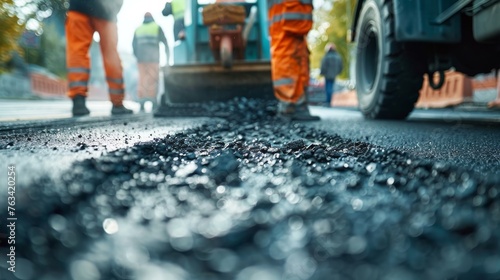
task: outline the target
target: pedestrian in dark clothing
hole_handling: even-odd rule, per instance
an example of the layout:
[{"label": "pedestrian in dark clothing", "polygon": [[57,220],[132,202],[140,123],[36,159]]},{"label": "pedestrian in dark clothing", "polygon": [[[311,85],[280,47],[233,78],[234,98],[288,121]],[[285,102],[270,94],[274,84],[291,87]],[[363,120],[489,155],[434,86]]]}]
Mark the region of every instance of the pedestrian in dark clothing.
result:
[{"label": "pedestrian in dark clothing", "polygon": [[335,45],[332,43],[328,43],[325,49],[326,53],[321,62],[321,70],[320,74],[324,76],[325,80],[326,105],[326,106],[330,106],[330,104],[334,89],[336,76],[342,72],[343,67],[342,60],[339,54],[337,53]]},{"label": "pedestrian in dark clothing", "polygon": [[167,41],[162,29],[154,20],[151,13],[147,12],[144,17],[143,24],[135,30],[133,41],[133,51],[138,63],[139,75],[138,97],[141,105],[141,111],[144,110],[144,103],[149,100],[153,102],[153,108],[155,108],[157,104],[157,96],[159,76],[159,64],[160,60],[159,45],[161,41],[164,45],[168,62],[169,50]]},{"label": "pedestrian in dark clothing", "polygon": [[90,76],[90,59],[88,53],[90,47],[93,40],[94,31],[100,35],[100,46],[105,67],[106,79],[108,85],[110,100],[113,105],[111,113],[114,115],[119,114],[131,114],[133,111],[124,107],[123,102],[125,96],[122,65],[117,49],[118,38],[117,31],[117,15],[121,8],[124,0],[70,0],[69,5],[69,10],[65,24],[67,47],[66,52],[69,87],[68,95],[73,101],[73,107],[72,112],[74,116],[88,115],[90,112],[86,106],[85,102],[88,91],[88,84]]}]

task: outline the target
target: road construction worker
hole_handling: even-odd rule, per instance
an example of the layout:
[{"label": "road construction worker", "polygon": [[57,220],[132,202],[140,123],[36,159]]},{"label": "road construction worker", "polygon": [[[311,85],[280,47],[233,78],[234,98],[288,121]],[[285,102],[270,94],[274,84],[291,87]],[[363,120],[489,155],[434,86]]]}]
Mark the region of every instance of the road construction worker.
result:
[{"label": "road construction worker", "polygon": [[320,74],[324,76],[325,80],[325,86],[326,102],[325,106],[329,107],[330,105],[332,96],[334,91],[335,83],[336,76],[340,74],[342,70],[343,66],[342,60],[339,54],[337,53],[335,44],[331,43],[328,43],[325,48],[325,54],[321,61]]},{"label": "road construction worker", "polygon": [[138,95],[139,101],[141,105],[141,111],[143,111],[145,102],[149,100],[153,102],[153,108],[155,108],[157,104],[157,97],[159,74],[159,64],[160,60],[159,45],[161,41],[163,43],[166,51],[167,61],[168,61],[169,52],[167,40],[162,29],[155,21],[150,12],[147,12],[144,16],[143,24],[136,29],[133,38],[133,51],[138,63],[139,76]]},{"label": "road construction worker", "polygon": [[185,5],[186,0],[170,0],[166,3],[162,13],[165,16],[172,15],[174,19],[173,32],[174,37],[175,41],[179,40],[183,40],[185,37],[185,25],[184,21]]},{"label": "road construction worker", "polygon": [[279,100],[278,104],[277,115],[290,120],[297,120],[308,121],[319,120],[319,117],[311,115],[308,108],[306,92],[309,81],[309,52],[306,40],[306,36],[312,27],[312,0],[268,0],[268,18],[271,41],[271,55],[272,77],[275,97]]},{"label": "road construction worker", "polygon": [[90,74],[90,58],[88,54],[93,39],[94,31],[100,35],[100,47],[102,54],[110,98],[112,105],[111,115],[128,114],[134,113],[133,111],[124,107],[123,102],[125,94],[124,89],[123,71],[120,58],[117,51],[117,44],[118,40],[117,29],[117,15],[123,3],[123,0],[70,0],[66,23],[65,23],[67,46],[67,66],[69,86],[68,96],[73,100],[73,107],[72,112],[74,116],[88,115],[90,113],[85,103],[88,91],[88,85]]}]

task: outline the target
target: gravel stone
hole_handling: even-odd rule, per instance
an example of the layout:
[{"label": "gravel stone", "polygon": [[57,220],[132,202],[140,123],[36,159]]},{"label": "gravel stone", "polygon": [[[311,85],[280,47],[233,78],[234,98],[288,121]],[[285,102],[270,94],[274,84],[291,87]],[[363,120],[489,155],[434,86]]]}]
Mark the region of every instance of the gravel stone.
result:
[{"label": "gravel stone", "polygon": [[[346,139],[300,123],[286,123],[274,117],[273,102],[238,99],[230,102],[205,104],[208,109],[229,112],[232,118],[222,119],[213,118],[199,125],[147,141],[138,141],[131,131],[126,138],[135,143],[115,149],[96,144],[95,139],[106,135],[72,131],[77,144],[72,146],[75,153],[93,153],[94,144],[102,153],[75,162],[57,179],[46,176],[35,177],[19,197],[17,240],[19,264],[29,268],[21,279],[393,279],[499,279],[500,223],[499,179],[494,176],[483,176],[456,166],[411,157],[404,153],[362,142]],[[0,147],[7,149],[15,144],[1,139]],[[132,122],[122,122],[124,127],[140,129]],[[36,142],[37,134],[29,136]]]}]

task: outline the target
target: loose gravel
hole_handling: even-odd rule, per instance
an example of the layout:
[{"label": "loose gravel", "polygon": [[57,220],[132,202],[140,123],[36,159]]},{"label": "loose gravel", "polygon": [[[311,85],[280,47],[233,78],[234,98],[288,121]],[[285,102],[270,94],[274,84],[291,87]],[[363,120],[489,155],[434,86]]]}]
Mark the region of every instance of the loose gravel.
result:
[{"label": "loose gravel", "polygon": [[28,191],[19,194],[17,245],[19,271],[15,274],[18,279],[248,279],[500,279],[500,178],[425,159],[412,158],[407,154],[362,142],[349,140],[299,123],[286,123],[274,117],[272,102],[241,99],[230,102],[209,104],[211,109],[230,112],[231,118],[211,120],[197,127],[76,162],[59,179],[43,176],[33,181]]}]

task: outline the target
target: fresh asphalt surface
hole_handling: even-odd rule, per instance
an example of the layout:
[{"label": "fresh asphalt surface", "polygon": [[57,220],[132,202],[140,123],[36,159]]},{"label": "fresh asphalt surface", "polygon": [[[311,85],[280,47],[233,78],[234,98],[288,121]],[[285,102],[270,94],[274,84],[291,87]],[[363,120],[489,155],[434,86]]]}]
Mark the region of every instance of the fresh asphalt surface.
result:
[{"label": "fresh asphalt surface", "polygon": [[[17,279],[280,279],[498,279],[500,200],[498,145],[500,116],[498,112],[451,110],[416,110],[407,121],[366,121],[357,110],[311,106],[312,113],[322,117],[320,123],[291,124],[267,115],[267,105],[247,100],[224,107],[235,114],[234,120],[213,120],[209,118],[154,118],[148,114],[109,118],[109,103],[90,103],[91,117],[69,118],[70,103],[62,101],[46,103],[9,101],[0,106],[0,163],[16,165],[16,210],[19,216],[17,274],[6,274],[8,265],[3,254],[0,258],[0,279]],[[0,181],[7,182],[6,172],[0,172]],[[7,192],[1,192],[0,199],[5,202]]]},{"label": "fresh asphalt surface", "polygon": [[[319,122],[308,124],[346,138],[407,152],[416,157],[439,161],[443,161],[479,171],[492,172],[500,175],[500,111],[451,109],[415,110],[406,121],[396,121],[366,120],[359,111],[353,108],[326,108],[318,106],[311,106],[311,111],[323,119]],[[0,104],[0,133],[7,133],[15,127],[30,127],[43,125],[64,126],[74,123],[106,123],[111,106],[109,102],[99,101],[90,101],[91,116],[77,119],[71,118],[70,110],[71,106],[70,102],[64,100],[46,101],[24,101],[2,100]],[[133,102],[127,102],[126,105],[138,112],[138,104]],[[169,124],[175,124],[176,119],[170,119]],[[132,118],[144,118],[143,114]],[[192,124],[196,124],[198,120],[194,119]],[[190,123],[189,119],[182,122]]]},{"label": "fresh asphalt surface", "polygon": [[480,171],[494,172],[500,176],[500,111],[471,111],[447,109],[421,110],[415,110],[406,121],[397,121],[367,120],[363,118],[360,112],[353,110],[314,107],[312,111],[316,113],[322,117],[322,121],[312,125],[347,138],[369,143],[406,152],[418,158],[424,158],[437,161],[443,161],[456,165]]}]

